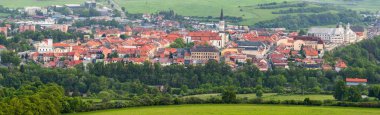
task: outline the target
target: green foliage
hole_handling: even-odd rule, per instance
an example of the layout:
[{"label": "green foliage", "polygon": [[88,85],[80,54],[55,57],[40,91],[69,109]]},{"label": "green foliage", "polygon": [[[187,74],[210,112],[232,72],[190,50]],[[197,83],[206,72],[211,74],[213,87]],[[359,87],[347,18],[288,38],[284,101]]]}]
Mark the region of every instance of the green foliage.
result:
[{"label": "green foliage", "polygon": [[357,102],[361,100],[361,94],[358,88],[356,87],[349,87],[348,90],[347,95],[348,93],[348,100],[352,102]]},{"label": "green foliage", "polygon": [[[38,87],[32,86],[24,86],[20,89],[14,91],[14,94],[9,95],[4,98],[6,99],[0,100],[1,103],[0,106],[3,109],[0,109],[0,113],[7,114],[49,114],[51,115],[56,114],[60,114],[62,107],[61,103],[63,100],[64,95],[62,87],[52,84],[47,84],[49,85],[37,86]],[[1,88],[0,90],[9,90],[7,89]]]},{"label": "green foliage", "polygon": [[21,59],[20,58],[17,54],[16,52],[10,51],[2,51],[0,54],[1,58],[1,62],[2,64],[11,65],[9,64],[16,66],[17,66],[21,63]]},{"label": "green foliage", "polygon": [[334,98],[340,101],[346,100],[347,98],[347,94],[348,96],[347,91],[347,87],[345,85],[344,81],[337,81],[334,87],[335,87]]},{"label": "green foliage", "polygon": [[333,54],[326,57],[324,58],[332,59],[330,58],[334,59],[339,58],[344,60],[348,64],[349,68],[343,70],[342,72],[342,76],[353,76],[357,77],[366,78],[368,79],[369,83],[378,83],[380,80],[380,67],[378,61],[379,63],[380,57],[380,37],[375,37],[377,38],[365,40],[356,44],[350,45],[343,48],[339,48],[335,50]]},{"label": "green foliage", "polygon": [[222,101],[225,103],[235,103],[236,101],[236,90],[232,87],[228,87],[230,88],[227,88],[223,91],[221,95],[222,95]]},{"label": "green foliage", "polygon": [[170,45],[171,48],[190,48],[194,46],[194,43],[185,43],[182,38],[179,38],[177,39],[171,44]]},{"label": "green foliage", "polygon": [[365,22],[363,17],[355,11],[349,10],[343,10],[345,11],[341,11],[338,13],[328,13],[314,14],[308,15],[304,14],[292,15],[286,15],[280,16],[272,20],[263,21],[255,24],[255,27],[264,28],[279,28],[284,27],[288,29],[295,30],[301,28],[307,28],[313,26],[330,25],[337,24],[337,22],[349,23],[353,23],[358,24]]},{"label": "green foliage", "polygon": [[380,100],[380,85],[372,85],[374,86],[370,86],[369,90],[368,88],[369,92],[368,90],[369,93],[368,96],[373,97],[374,97]]}]

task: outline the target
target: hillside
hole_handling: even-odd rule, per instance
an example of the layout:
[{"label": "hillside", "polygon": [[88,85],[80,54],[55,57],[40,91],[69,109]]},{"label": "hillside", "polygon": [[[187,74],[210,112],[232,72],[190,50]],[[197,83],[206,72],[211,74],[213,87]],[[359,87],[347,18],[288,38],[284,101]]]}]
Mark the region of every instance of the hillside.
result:
[{"label": "hillside", "polygon": [[28,6],[44,6],[55,5],[72,4],[77,4],[82,3],[87,0],[1,0],[0,5],[2,5],[6,7],[17,8]]},{"label": "hillside", "polygon": [[341,73],[347,77],[361,77],[368,78],[370,83],[371,82],[375,82],[380,81],[380,62],[379,64],[380,56],[380,37],[376,37],[378,38],[363,41],[356,44],[351,45],[344,47],[336,49],[332,54],[328,54],[324,57],[331,62],[333,62],[330,60],[343,59],[349,66],[350,67]]},{"label": "hillside", "polygon": [[[286,10],[289,8],[263,9],[258,9],[257,6],[259,4],[265,4],[274,2],[279,3],[286,1],[289,3],[295,2],[295,1],[299,2],[301,0],[187,0],[183,1],[175,0],[114,0],[121,5],[119,6],[124,6],[128,12],[133,13],[152,13],[163,10],[167,10],[172,9],[177,13],[181,15],[190,16],[219,16],[220,9],[223,8],[225,9],[225,14],[229,16],[241,17],[245,20],[241,24],[247,25],[251,25],[258,22],[266,20],[270,20],[276,18],[282,14],[272,14],[272,12],[282,10]],[[336,4],[350,9],[359,10],[367,10],[376,11],[380,9],[380,1],[374,0],[362,0],[358,2],[344,2],[341,0],[303,0],[315,3],[323,3]],[[315,7],[315,5],[309,5],[306,7]]]}]

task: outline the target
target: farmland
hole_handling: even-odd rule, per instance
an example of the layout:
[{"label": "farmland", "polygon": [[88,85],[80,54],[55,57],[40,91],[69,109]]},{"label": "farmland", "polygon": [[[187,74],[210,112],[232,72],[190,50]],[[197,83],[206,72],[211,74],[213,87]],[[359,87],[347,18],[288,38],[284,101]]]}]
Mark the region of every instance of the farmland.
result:
[{"label": "farmland", "polygon": [[[184,1],[178,0],[115,0],[120,6],[124,6],[129,13],[153,13],[159,11],[166,10],[170,9],[181,15],[190,16],[219,16],[220,9],[223,8],[225,9],[225,15],[237,17],[241,17],[245,20],[240,24],[249,25],[262,21],[273,19],[281,15],[282,14],[272,14],[273,11],[285,10],[289,8],[264,9],[258,9],[256,5],[260,4],[274,2],[280,3],[285,1],[290,2],[301,1],[299,0],[188,0]],[[302,0],[317,3],[327,3],[339,5],[350,9],[359,10],[365,10],[376,11],[380,10],[380,1],[376,0],[364,0],[356,2],[345,2],[341,0]],[[314,7],[312,4],[306,7]]]},{"label": "farmland", "polygon": [[272,105],[259,105],[237,104],[229,104],[231,105],[223,104],[219,105],[186,105],[164,106],[140,107],[122,109],[104,110],[100,111],[79,113],[73,114],[68,115],[122,115],[126,114],[131,115],[188,115],[207,115],[211,114],[218,115],[228,115],[232,114],[239,115],[250,115],[254,114],[261,115],[305,115],[303,114],[312,115],[371,115],[380,114],[380,110],[373,108],[362,108],[340,107],[323,107],[301,106],[294,106]]},{"label": "farmland", "polygon": [[6,7],[17,8],[19,8],[27,6],[44,6],[55,5],[72,4],[78,4],[82,3],[87,0],[1,0],[0,5],[2,5]]}]

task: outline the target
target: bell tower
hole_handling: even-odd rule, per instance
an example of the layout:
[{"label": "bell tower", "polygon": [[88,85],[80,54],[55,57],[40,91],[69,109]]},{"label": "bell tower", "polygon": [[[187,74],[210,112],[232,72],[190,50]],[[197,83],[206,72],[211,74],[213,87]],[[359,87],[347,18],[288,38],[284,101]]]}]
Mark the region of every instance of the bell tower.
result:
[{"label": "bell tower", "polygon": [[221,10],[220,19],[219,23],[219,27],[218,27],[220,32],[224,32],[225,30],[225,25],[226,27],[224,19],[224,13],[222,8]]}]

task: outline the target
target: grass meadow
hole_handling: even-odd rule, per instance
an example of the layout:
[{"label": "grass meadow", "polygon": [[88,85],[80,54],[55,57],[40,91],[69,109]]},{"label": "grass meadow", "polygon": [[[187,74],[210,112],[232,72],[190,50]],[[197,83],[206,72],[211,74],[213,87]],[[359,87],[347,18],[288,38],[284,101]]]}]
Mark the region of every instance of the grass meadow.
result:
[{"label": "grass meadow", "polygon": [[183,105],[161,106],[141,107],[137,107],[121,109],[103,110],[99,111],[68,114],[69,115],[380,115],[380,109],[374,108],[363,108],[341,107],[335,107],[297,106],[273,105],[260,105],[238,104],[223,104],[215,105],[205,104],[203,105]]}]

